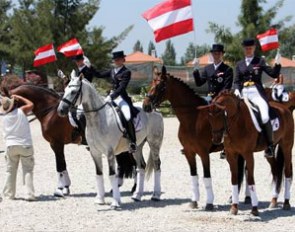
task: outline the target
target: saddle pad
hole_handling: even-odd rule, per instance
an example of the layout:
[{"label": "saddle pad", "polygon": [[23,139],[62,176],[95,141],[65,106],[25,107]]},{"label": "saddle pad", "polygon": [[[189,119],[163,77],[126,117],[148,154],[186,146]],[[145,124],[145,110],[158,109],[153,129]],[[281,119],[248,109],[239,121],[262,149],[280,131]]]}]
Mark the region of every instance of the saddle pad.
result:
[{"label": "saddle pad", "polygon": [[[254,125],[257,131],[260,132],[262,131],[261,127],[257,118],[256,114],[259,115],[258,109],[246,98],[244,98],[244,101],[250,113],[251,118]],[[279,128],[280,124],[279,120],[275,111],[275,109],[271,108],[270,113],[270,117],[273,131],[277,131]]]}]

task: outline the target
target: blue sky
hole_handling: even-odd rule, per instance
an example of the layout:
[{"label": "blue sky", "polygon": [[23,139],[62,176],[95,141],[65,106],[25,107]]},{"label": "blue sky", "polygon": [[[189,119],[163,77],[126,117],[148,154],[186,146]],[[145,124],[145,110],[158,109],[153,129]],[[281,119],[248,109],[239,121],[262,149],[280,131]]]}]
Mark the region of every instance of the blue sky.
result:
[{"label": "blue sky", "polygon": [[[101,0],[100,8],[90,23],[89,27],[98,26],[103,26],[105,29],[103,35],[108,38],[117,35],[130,25],[134,25],[133,29],[128,36],[119,46],[116,50],[124,50],[127,54],[132,52],[133,46],[137,40],[141,41],[146,52],[150,40],[154,41],[153,33],[146,21],[142,18],[141,14],[146,10],[163,1],[161,0]],[[192,0],[193,4],[194,18],[196,31],[187,34],[172,38],[177,54],[178,61],[184,53],[187,47],[189,42],[194,42],[194,32],[196,37],[196,43],[201,45],[205,43],[210,44],[214,42],[214,35],[206,32],[209,20],[231,28],[233,32],[240,30],[236,25],[237,17],[240,11],[241,0]],[[284,5],[279,12],[278,16],[274,21],[281,19],[288,15],[294,15],[290,24],[295,24],[295,17],[294,13],[295,5],[295,0],[285,0]],[[158,55],[162,54],[165,48],[165,41],[156,44]],[[278,0],[267,0],[267,5],[266,3],[263,8],[267,9],[275,4]]]}]

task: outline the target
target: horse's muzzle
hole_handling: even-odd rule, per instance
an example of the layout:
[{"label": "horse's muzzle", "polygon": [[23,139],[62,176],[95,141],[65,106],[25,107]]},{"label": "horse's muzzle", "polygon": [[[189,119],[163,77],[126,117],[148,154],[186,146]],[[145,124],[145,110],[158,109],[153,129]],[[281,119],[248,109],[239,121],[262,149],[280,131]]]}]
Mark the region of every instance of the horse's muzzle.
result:
[{"label": "horse's muzzle", "polygon": [[58,115],[61,117],[66,117],[68,114],[68,110],[65,109],[59,106],[57,110]]}]

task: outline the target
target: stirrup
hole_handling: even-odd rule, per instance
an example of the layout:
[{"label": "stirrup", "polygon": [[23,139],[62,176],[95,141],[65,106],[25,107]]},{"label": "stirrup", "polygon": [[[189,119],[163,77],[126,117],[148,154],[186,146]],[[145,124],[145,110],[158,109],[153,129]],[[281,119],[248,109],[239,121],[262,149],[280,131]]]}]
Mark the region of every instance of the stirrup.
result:
[{"label": "stirrup", "polygon": [[137,150],[137,145],[135,143],[131,142],[129,145],[129,152],[132,153],[136,152]]}]

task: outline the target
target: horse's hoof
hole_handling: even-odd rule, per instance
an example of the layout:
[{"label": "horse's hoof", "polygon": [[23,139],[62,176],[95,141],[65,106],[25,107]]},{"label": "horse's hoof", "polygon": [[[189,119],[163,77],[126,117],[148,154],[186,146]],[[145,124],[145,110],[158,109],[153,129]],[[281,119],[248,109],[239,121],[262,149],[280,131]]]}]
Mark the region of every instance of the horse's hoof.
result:
[{"label": "horse's hoof", "polygon": [[153,195],[152,194],[151,200],[154,201],[160,201],[161,200],[160,197],[161,196]]},{"label": "horse's hoof", "polygon": [[63,195],[66,196],[70,195],[70,191],[69,187],[64,187],[62,191]]},{"label": "horse's hoof", "polygon": [[198,204],[197,201],[192,201],[191,203],[190,201],[189,207],[192,209],[197,209],[198,208]]},{"label": "horse's hoof", "polygon": [[141,200],[141,198],[138,198],[134,196],[132,196],[131,199],[136,202],[140,202]]},{"label": "horse's hoof", "polygon": [[58,189],[55,190],[54,195],[56,197],[64,197],[63,190],[58,188]]},{"label": "horse's hoof", "polygon": [[231,208],[230,209],[230,214],[235,215],[237,215],[238,211],[238,205],[236,204],[232,204]]},{"label": "horse's hoof", "polygon": [[117,202],[113,202],[110,207],[111,207],[112,210],[117,210],[121,208],[119,203]]},{"label": "horse's hoof", "polygon": [[104,199],[98,198],[96,198],[94,202],[96,204],[100,205],[104,205],[105,203]]},{"label": "horse's hoof", "polygon": [[257,206],[256,207],[252,207],[251,214],[251,215],[255,216],[259,216],[259,212]]},{"label": "horse's hoof", "polygon": [[288,203],[284,203],[283,206],[283,210],[291,210],[291,206],[289,202]]},{"label": "horse's hoof", "polygon": [[270,209],[277,208],[278,207],[277,198],[272,198],[272,199],[269,206]]},{"label": "horse's hoof", "polygon": [[251,204],[251,197],[250,196],[246,196],[244,200],[244,204]]},{"label": "horse's hoof", "polygon": [[206,204],[205,209],[207,211],[213,211],[214,207],[213,204]]}]

